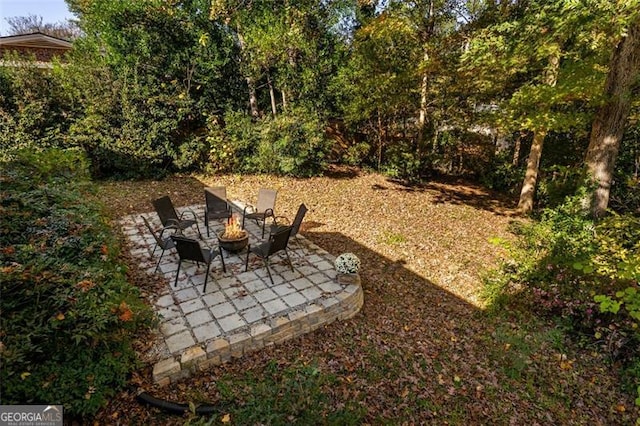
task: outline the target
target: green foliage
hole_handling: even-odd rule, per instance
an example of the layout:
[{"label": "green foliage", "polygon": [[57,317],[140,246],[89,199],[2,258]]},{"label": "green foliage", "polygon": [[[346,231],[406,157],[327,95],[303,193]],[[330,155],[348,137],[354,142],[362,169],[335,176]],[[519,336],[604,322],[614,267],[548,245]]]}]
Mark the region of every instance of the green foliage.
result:
[{"label": "green foliage", "polygon": [[486,171],[481,177],[482,183],[489,188],[499,191],[515,194],[524,177],[524,169],[518,165],[513,165],[510,158],[509,153],[503,151],[494,157]]},{"label": "green foliage", "polygon": [[58,77],[59,69],[53,70],[40,68],[35,65],[35,58],[20,58],[14,55],[7,55],[2,59],[18,64],[13,67],[0,67],[0,159],[7,159],[14,150],[28,147],[32,149],[40,150],[49,147],[62,147],[65,143],[65,135],[71,122],[74,112],[68,96],[63,87]]},{"label": "green foliage", "polygon": [[62,403],[70,415],[84,415],[94,413],[125,384],[129,372],[134,368],[136,361],[130,342],[138,329],[151,321],[151,312],[141,300],[137,290],[127,282],[124,268],[118,261],[118,245],[92,192],[93,188],[88,179],[88,163],[83,153],[57,150],[41,152],[17,151],[14,160],[2,163],[2,231],[0,235],[0,259],[3,271],[0,276],[1,344],[0,356],[3,367],[0,372],[3,404]]},{"label": "green foliage", "polygon": [[263,172],[294,176],[310,176],[317,175],[326,168],[326,158],[330,150],[330,142],[326,139],[322,121],[311,111],[299,108],[262,121],[260,125],[260,140],[256,161],[256,167],[258,171]]},{"label": "green foliage", "polygon": [[620,151],[616,164],[614,179],[611,189],[609,207],[620,213],[629,212],[640,212],[640,122],[637,118],[640,113],[640,107],[638,104],[635,111],[630,119],[621,144]]},{"label": "green foliage", "polygon": [[223,129],[215,119],[211,123],[208,139],[210,146],[210,166],[213,171],[260,172],[294,176],[313,176],[323,171],[326,166],[326,158],[330,150],[330,142],[325,138],[323,122],[313,113],[303,108],[296,108],[274,117],[267,117],[254,122],[246,113],[232,112],[226,114]]},{"label": "green foliage", "polygon": [[638,284],[640,280],[640,219],[632,215],[612,215],[599,222],[594,222],[582,206],[582,195],[577,195],[554,209],[545,209],[539,221],[519,227],[516,231],[522,236],[517,244],[508,248],[511,257],[500,270],[487,276],[485,294],[495,304],[525,307],[546,316],[556,317],[575,333],[589,337],[590,342],[599,346],[601,351],[612,358],[628,363],[638,362],[638,351],[640,347],[640,298]]}]

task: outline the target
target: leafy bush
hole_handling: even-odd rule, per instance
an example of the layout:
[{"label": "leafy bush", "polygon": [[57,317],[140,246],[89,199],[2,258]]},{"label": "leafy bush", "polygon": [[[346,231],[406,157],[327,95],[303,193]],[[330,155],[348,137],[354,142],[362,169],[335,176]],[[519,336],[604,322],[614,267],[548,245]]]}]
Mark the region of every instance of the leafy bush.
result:
[{"label": "leafy bush", "polygon": [[310,176],[319,174],[326,166],[326,159],[330,150],[330,143],[325,137],[322,122],[310,111],[300,108],[296,108],[274,117],[263,120],[260,127],[260,134],[261,138],[256,162],[258,171],[294,176]]},{"label": "leafy bush", "polygon": [[58,78],[57,69],[52,70],[39,68],[32,63],[35,59],[30,60],[11,55],[4,60],[18,62],[20,66],[12,67],[0,67],[0,158],[7,158],[14,150],[23,148],[40,149],[51,147],[62,147],[65,143],[65,135],[71,122],[73,111],[70,101]]},{"label": "leafy bush", "polygon": [[250,116],[242,112],[230,111],[224,116],[224,124],[215,118],[209,119],[209,135],[208,140],[210,144],[210,166],[214,171],[229,172],[234,172],[251,171],[255,168],[252,162],[256,154],[257,147],[259,143],[259,128],[252,120]]},{"label": "leafy bush", "polygon": [[313,113],[301,108],[294,108],[275,117],[267,117],[254,122],[248,115],[240,112],[230,112],[225,115],[224,128],[217,119],[211,121],[209,127],[210,161],[209,166],[212,171],[261,172],[295,176],[309,176],[316,175],[324,170],[331,143],[325,138],[323,124]]},{"label": "leafy bush", "polygon": [[117,261],[118,245],[92,193],[92,187],[88,179],[88,163],[84,155],[77,151],[50,150],[38,154],[20,150],[13,161],[2,163],[2,186],[0,248],[1,273],[0,278],[0,322],[1,396],[3,404],[62,403],[70,415],[84,415],[94,413],[123,386],[136,361],[131,342],[134,333],[153,318],[150,311],[141,301],[137,290],[126,281],[125,268]]},{"label": "leafy bush", "polygon": [[517,165],[512,164],[510,156],[508,152],[503,151],[494,157],[484,173],[481,176],[482,183],[489,188],[499,191],[515,194],[522,183],[524,176],[524,169]]},{"label": "leafy bush", "polygon": [[[511,257],[500,269],[486,278],[486,293],[498,306],[519,304],[541,315],[556,318],[566,323],[572,331],[595,344],[613,360],[619,360],[626,364],[637,364],[640,347],[640,289],[640,219],[632,215],[612,215],[599,222],[594,222],[582,209],[582,193],[554,209],[545,209],[539,221],[517,228],[521,238],[516,245],[509,247]],[[635,387],[640,383],[640,376],[635,378]]]}]

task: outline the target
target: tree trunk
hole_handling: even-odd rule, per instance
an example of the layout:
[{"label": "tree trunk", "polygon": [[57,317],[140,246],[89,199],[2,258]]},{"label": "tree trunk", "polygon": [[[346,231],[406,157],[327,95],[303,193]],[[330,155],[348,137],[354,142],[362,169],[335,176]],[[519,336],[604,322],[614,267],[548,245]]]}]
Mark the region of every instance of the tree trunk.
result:
[{"label": "tree trunk", "polygon": [[[257,99],[255,82],[252,76],[248,72],[245,77],[247,84],[249,95],[249,104],[252,117],[256,118],[260,116]],[[241,52],[243,52],[243,56],[245,56],[245,42],[241,32],[240,26],[238,23],[236,31]],[[245,61],[249,58],[243,57],[243,61]]]},{"label": "tree trunk", "polygon": [[378,145],[377,164],[377,170],[380,171],[381,169],[382,156],[383,142],[383,132],[381,116],[379,110],[377,114],[378,133],[378,137],[379,141]]},{"label": "tree trunk", "polygon": [[521,131],[515,141],[514,148],[514,150],[512,160],[512,165],[517,167],[520,160],[520,156],[522,141],[524,138],[526,134],[525,132]]},{"label": "tree trunk", "polygon": [[[421,153],[421,148],[423,141],[426,124],[427,106],[428,82],[428,75],[426,71],[423,71],[422,75],[420,93],[420,107],[418,121],[418,131],[416,145],[416,154],[418,159],[420,159]],[[428,52],[425,49],[424,57],[423,59],[425,63],[429,58]]]},{"label": "tree trunk", "polygon": [[282,107],[283,111],[287,111],[288,107],[286,93],[286,86],[282,89],[281,93],[282,101]]},{"label": "tree trunk", "polygon": [[272,110],[272,113],[274,117],[277,115],[277,109],[275,95],[274,89],[270,78],[270,76],[267,72],[267,82],[269,90],[270,97]]},{"label": "tree trunk", "polygon": [[527,168],[520,196],[518,207],[519,212],[523,214],[529,214],[533,209],[533,203],[539,168],[539,166],[544,140],[546,134],[546,130],[540,130],[535,132],[531,148],[527,162]]},{"label": "tree trunk", "polygon": [[249,94],[249,101],[251,116],[255,118],[259,117],[260,115],[258,107],[256,91],[255,87],[255,83],[252,77],[248,76],[246,78]]},{"label": "tree trunk", "polygon": [[422,32],[421,40],[425,48],[423,57],[423,61],[425,69],[422,72],[420,88],[420,107],[418,121],[418,131],[416,145],[416,156],[419,161],[422,155],[421,150],[426,125],[427,107],[427,103],[429,76],[426,70],[426,65],[429,60],[429,54],[426,46],[434,31],[434,1],[431,0],[425,21],[426,23],[425,27]]},{"label": "tree trunk", "polygon": [[[527,163],[527,167],[518,205],[518,211],[522,214],[528,214],[532,212],[533,208],[534,197],[543,145],[547,130],[542,128],[535,131],[533,140]],[[560,62],[560,50],[558,49],[553,52],[549,58],[549,65],[545,72],[544,83],[550,86],[556,86]]]},{"label": "tree trunk", "polygon": [[640,19],[636,19],[631,25],[626,35],[618,44],[613,53],[605,86],[606,103],[601,106],[594,119],[589,144],[585,158],[588,175],[594,182],[596,187],[591,196],[590,204],[591,212],[594,218],[602,217],[606,211],[608,205],[611,185],[613,180],[614,168],[631,102],[631,90],[640,73]]}]

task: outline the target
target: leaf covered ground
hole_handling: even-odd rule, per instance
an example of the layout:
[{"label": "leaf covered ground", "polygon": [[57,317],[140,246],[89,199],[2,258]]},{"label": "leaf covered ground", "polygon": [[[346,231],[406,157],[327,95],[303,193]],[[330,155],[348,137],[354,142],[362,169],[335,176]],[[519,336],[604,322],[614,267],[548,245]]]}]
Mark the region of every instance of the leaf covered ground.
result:
[{"label": "leaf covered ground", "polygon": [[[376,174],[341,168],[323,177],[302,179],[267,176],[174,176],[163,181],[101,182],[100,193],[113,217],[151,211],[151,199],[168,194],[177,206],[203,203],[203,186],[226,185],[229,198],[254,203],[258,187],[278,188],[277,215],[292,217],[302,201],[310,208],[303,224],[301,234],[335,255],[351,251],[362,259],[361,277],[366,300],[361,312],[349,321],[333,323],[302,337],[237,359],[167,388],[156,388],[150,381],[150,367],[144,367],[132,377],[132,383],[156,396],[177,402],[218,406],[213,424],[544,424],[634,424],[640,414],[631,393],[622,391],[617,371],[605,356],[569,341],[556,326],[518,311],[490,313],[481,301],[481,273],[499,262],[503,250],[489,241],[497,237],[510,240],[509,223],[514,220],[511,202],[476,185],[462,182],[433,182],[411,187]],[[181,424],[202,421],[190,415],[172,416],[137,403],[130,389],[119,394],[94,420],[99,423],[142,424]],[[167,285],[162,279],[145,275],[132,268],[129,276],[151,297],[158,286]],[[138,346],[142,353],[148,342],[142,337]]]}]

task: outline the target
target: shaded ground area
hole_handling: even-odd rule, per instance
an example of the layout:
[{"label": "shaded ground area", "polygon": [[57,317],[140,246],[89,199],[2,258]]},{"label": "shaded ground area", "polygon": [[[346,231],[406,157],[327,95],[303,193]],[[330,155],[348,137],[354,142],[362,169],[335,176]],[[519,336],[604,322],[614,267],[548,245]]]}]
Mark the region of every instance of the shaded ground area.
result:
[{"label": "shaded ground area", "polygon": [[[229,197],[254,202],[259,187],[278,188],[277,214],[292,217],[301,201],[311,207],[302,229],[303,235],[334,255],[352,251],[361,258],[365,305],[354,319],[334,324],[290,342],[266,349],[203,373],[200,377],[163,389],[153,389],[146,369],[132,380],[155,395],[182,402],[220,404],[219,422],[230,412],[232,423],[244,408],[256,413],[253,422],[278,423],[304,423],[305,410],[319,410],[317,416],[351,410],[357,423],[546,424],[633,424],[639,413],[630,395],[623,394],[609,365],[598,354],[572,347],[552,325],[508,312],[492,317],[482,309],[480,272],[496,263],[502,251],[487,241],[493,237],[511,238],[508,229],[512,206],[482,188],[462,183],[433,183],[418,187],[406,186],[375,174],[339,171],[335,176],[300,180],[265,176],[173,177],[162,182],[104,183],[100,191],[115,216],[148,211],[152,199],[169,193],[177,206],[201,203],[203,185],[226,185]],[[98,419],[132,423],[183,424],[184,418],[168,416],[135,403],[130,392],[124,392],[98,415]],[[294,400],[298,403],[281,419],[273,412],[263,414],[256,400],[268,402],[269,392],[275,392],[279,400]],[[287,374],[309,371],[311,365],[314,377],[327,377],[308,388],[300,377],[292,382]],[[132,278],[151,297],[159,284],[132,270]]]}]

